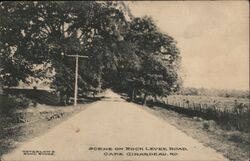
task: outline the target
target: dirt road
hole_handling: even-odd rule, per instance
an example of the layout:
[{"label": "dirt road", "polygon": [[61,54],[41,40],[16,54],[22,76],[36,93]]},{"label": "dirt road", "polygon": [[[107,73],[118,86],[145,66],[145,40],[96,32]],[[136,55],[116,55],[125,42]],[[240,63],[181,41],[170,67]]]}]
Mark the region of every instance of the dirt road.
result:
[{"label": "dirt road", "polygon": [[198,142],[164,121],[142,109],[146,107],[144,107],[123,101],[120,96],[109,90],[106,94],[106,98],[90,105],[87,109],[83,111],[57,126],[41,137],[35,138],[29,142],[25,143],[12,152],[3,156],[2,160],[8,161],[21,160],[68,160],[84,160],[88,161],[95,160],[148,160],[180,160],[219,161],[228,160],[213,150],[204,146]]}]

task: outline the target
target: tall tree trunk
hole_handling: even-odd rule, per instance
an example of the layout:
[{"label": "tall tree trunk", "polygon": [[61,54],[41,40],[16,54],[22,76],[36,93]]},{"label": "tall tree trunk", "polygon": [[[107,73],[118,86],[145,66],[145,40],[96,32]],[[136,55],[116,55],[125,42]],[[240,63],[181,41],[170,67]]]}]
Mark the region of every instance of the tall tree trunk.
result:
[{"label": "tall tree trunk", "polygon": [[134,101],[135,89],[135,87],[132,88],[131,101]]},{"label": "tall tree trunk", "polygon": [[156,95],[154,95],[154,102],[157,102],[158,100]]},{"label": "tall tree trunk", "polygon": [[145,93],[142,105],[146,105],[147,101],[147,96],[149,96]]},{"label": "tall tree trunk", "polygon": [[130,90],[129,94],[130,100],[131,101],[133,101],[133,91],[134,93],[133,89],[134,91],[133,86]]},{"label": "tall tree trunk", "polygon": [[137,88],[135,86],[134,95],[134,99],[136,102],[137,94]]}]

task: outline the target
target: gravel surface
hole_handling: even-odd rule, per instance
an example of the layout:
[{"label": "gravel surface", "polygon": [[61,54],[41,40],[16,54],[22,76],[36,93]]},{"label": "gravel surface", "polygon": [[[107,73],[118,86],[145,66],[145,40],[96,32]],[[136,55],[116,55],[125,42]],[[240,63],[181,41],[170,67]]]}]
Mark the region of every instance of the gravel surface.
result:
[{"label": "gravel surface", "polygon": [[[55,127],[45,134],[21,145],[15,151],[3,156],[4,160],[63,160],[143,160],[188,160],[211,161],[222,161],[227,159],[211,148],[204,146],[199,142],[173,126],[164,120],[154,115],[140,106],[120,100],[120,96],[110,91],[106,92],[106,98],[102,100],[87,106],[86,110],[80,112],[66,121]],[[39,154],[45,151],[48,151],[48,154]],[[24,150],[30,155],[24,155]]]}]

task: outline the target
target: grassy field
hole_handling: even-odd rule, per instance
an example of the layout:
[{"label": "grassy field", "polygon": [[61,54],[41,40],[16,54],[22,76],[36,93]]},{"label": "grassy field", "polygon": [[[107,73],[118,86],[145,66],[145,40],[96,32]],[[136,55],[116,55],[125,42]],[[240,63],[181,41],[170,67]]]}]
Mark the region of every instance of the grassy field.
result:
[{"label": "grassy field", "polygon": [[192,96],[176,95],[172,95],[165,98],[164,97],[164,101],[168,104],[187,108],[196,106],[196,107],[200,106],[203,108],[212,108],[217,110],[222,111],[234,112],[235,108],[240,107],[238,108],[242,108],[242,110],[246,110],[249,109],[249,105],[250,105],[249,99],[235,98],[216,97],[200,96]]}]

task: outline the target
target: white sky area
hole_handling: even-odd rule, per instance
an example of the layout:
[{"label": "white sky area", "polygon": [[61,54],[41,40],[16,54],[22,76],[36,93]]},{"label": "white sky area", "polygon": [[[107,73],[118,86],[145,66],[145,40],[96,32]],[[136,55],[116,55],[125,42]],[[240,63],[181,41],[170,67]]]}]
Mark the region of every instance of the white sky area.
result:
[{"label": "white sky area", "polygon": [[185,87],[200,87],[226,89],[240,89],[249,90],[249,3],[246,1],[143,1],[137,1],[135,2],[126,2],[129,6],[134,16],[142,16],[147,15],[153,18],[153,19],[162,32],[164,32],[171,36],[177,41],[177,45],[181,52],[182,60],[182,68],[183,82]]}]

